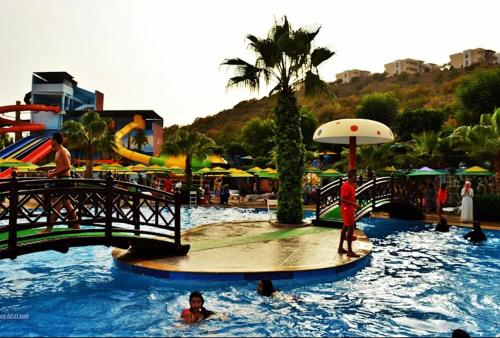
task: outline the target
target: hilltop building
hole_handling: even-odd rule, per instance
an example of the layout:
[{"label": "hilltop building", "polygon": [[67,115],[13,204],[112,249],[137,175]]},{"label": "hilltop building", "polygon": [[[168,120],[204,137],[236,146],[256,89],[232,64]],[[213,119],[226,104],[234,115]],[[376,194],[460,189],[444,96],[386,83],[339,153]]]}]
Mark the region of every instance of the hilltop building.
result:
[{"label": "hilltop building", "polygon": [[368,71],[354,69],[352,70],[347,70],[343,72],[336,74],[336,80],[341,80],[343,84],[348,83],[354,78],[364,78],[369,77],[371,73]]},{"label": "hilltop building", "polygon": [[498,58],[493,50],[488,50],[481,48],[477,48],[475,49],[469,49],[462,52],[450,55],[450,65],[455,68],[465,68],[470,66],[474,64],[494,64],[498,63]]},{"label": "hilltop building", "polygon": [[432,70],[440,68],[435,64],[429,63],[425,63],[424,61],[407,58],[402,60],[396,60],[390,63],[384,65],[385,71],[389,77],[397,75],[404,73],[413,74],[432,71]]}]

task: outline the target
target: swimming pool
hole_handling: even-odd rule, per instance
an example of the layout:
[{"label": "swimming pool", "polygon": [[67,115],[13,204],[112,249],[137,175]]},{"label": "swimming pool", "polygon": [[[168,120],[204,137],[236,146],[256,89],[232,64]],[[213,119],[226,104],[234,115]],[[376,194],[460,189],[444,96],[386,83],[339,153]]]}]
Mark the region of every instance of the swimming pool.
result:
[{"label": "swimming pool", "polygon": [[[452,329],[461,328],[474,335],[493,336],[499,333],[499,290],[497,283],[500,267],[499,248],[500,232],[486,231],[488,238],[486,245],[472,245],[461,238],[468,229],[454,228],[448,233],[435,233],[430,225],[392,220],[366,219],[360,225],[374,244],[370,263],[354,275],[340,281],[299,281],[274,283],[285,293],[297,295],[297,301],[289,302],[263,298],[255,293],[255,282],[181,282],[172,282],[122,271],[113,266],[110,248],[102,247],[73,248],[66,254],[47,252],[22,256],[14,260],[0,260],[0,331],[5,336],[47,335],[100,336],[198,336],[202,335],[233,336],[346,336],[382,336],[398,335],[451,336]],[[229,320],[211,320],[195,325],[183,325],[178,319],[181,309],[186,307],[188,294],[192,289],[200,289],[204,294],[207,309],[229,313]],[[216,222],[215,217],[267,219],[267,211],[195,208],[183,210],[184,228],[200,223]],[[17,319],[6,319],[13,316],[24,317]]]}]

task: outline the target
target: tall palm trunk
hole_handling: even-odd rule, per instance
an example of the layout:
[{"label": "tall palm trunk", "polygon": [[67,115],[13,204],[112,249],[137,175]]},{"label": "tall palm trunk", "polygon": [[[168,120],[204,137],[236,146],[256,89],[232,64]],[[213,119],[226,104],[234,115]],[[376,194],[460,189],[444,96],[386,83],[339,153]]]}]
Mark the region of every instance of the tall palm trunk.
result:
[{"label": "tall palm trunk", "polygon": [[300,125],[300,116],[295,95],[290,89],[280,92],[275,113],[277,129],[276,133],[277,163],[280,186],[278,196],[278,203],[277,218],[280,223],[289,224],[301,224],[303,217],[302,186],[302,179],[304,172],[305,149],[303,143]]},{"label": "tall palm trunk", "polygon": [[85,178],[92,178],[93,162],[93,148],[91,145],[87,147],[86,156],[86,163]]},{"label": "tall palm trunk", "polygon": [[494,165],[495,171],[495,183],[494,190],[496,194],[500,194],[500,154],[499,152],[496,156],[495,161],[495,167]]},{"label": "tall palm trunk", "polygon": [[185,170],[186,178],[187,182],[186,183],[188,187],[191,187],[192,183],[192,172],[191,163],[192,155],[188,153],[186,155]]}]

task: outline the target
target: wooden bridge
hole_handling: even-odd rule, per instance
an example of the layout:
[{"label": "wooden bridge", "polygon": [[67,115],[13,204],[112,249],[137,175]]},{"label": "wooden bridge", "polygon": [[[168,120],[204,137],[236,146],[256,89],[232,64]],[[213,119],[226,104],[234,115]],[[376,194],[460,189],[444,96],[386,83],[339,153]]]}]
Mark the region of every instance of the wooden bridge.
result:
[{"label": "wooden bridge", "polygon": [[[356,212],[356,221],[373,211],[380,210],[385,210],[389,212],[390,216],[395,218],[416,219],[423,219],[424,216],[421,209],[421,198],[417,184],[406,177],[381,177],[363,181],[357,180],[356,198],[361,207]],[[339,204],[340,200],[340,190],[345,178],[340,178],[318,189],[318,195],[316,209],[316,219],[312,221],[314,225],[327,226],[342,226],[342,221]]]},{"label": "wooden bridge", "polygon": [[[54,250],[67,253],[69,247],[96,245],[103,245],[117,247],[154,255],[185,255],[189,250],[189,245],[181,245],[180,204],[180,193],[170,193],[133,183],[114,180],[109,171],[104,180],[92,179],[76,179],[20,178],[13,172],[12,178],[0,180],[0,258],[15,258],[19,255],[46,250]],[[53,208],[64,199],[69,199],[75,209],[81,229],[76,230],[66,226],[71,223],[68,213],[64,208],[59,213]],[[40,233],[46,226],[54,226],[51,233]],[[51,218],[55,213],[57,220],[52,223]]]}]

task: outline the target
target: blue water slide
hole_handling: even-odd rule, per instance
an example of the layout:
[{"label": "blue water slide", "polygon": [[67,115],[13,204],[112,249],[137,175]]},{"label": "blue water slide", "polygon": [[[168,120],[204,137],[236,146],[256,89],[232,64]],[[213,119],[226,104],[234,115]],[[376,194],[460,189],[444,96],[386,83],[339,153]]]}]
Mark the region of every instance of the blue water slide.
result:
[{"label": "blue water slide", "polygon": [[32,152],[37,149],[49,139],[49,137],[38,137],[33,140],[33,141],[26,149],[15,156],[16,159],[21,160],[25,158],[26,156]]},{"label": "blue water slide", "polygon": [[29,143],[35,138],[34,136],[30,136],[24,138],[19,141],[8,146],[0,151],[0,159],[4,159],[8,157],[11,154],[17,151],[28,144]]}]

